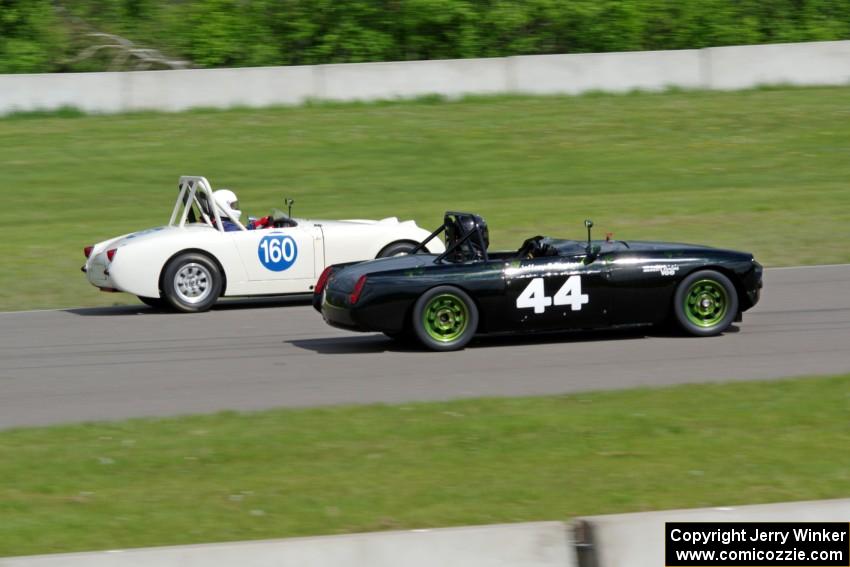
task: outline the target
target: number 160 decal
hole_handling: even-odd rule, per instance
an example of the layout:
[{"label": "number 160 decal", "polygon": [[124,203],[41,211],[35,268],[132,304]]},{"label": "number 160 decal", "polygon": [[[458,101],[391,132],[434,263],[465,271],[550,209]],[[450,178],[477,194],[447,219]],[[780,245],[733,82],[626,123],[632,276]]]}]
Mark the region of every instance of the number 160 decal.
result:
[{"label": "number 160 decal", "polygon": [[533,278],[518,297],[516,303],[517,308],[533,308],[535,313],[539,314],[544,313],[545,309],[550,306],[570,305],[572,311],[579,311],[583,305],[589,303],[589,295],[581,293],[581,278],[577,274],[569,277],[553,297],[545,296],[544,278]]},{"label": "number 160 decal", "polygon": [[291,236],[285,235],[272,235],[263,237],[258,246],[258,256],[261,263],[264,267],[271,271],[280,272],[285,270],[292,266],[296,259],[298,252],[296,242]]}]

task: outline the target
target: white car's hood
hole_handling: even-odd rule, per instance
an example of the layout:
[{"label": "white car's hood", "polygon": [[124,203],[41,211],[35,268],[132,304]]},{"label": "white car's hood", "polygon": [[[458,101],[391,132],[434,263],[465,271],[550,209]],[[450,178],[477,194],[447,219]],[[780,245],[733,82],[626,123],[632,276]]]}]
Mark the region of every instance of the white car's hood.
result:
[{"label": "white car's hood", "polygon": [[395,226],[401,224],[407,224],[416,225],[413,220],[401,222],[397,217],[389,217],[380,220],[360,219],[329,220],[323,219],[294,219],[297,223],[312,224],[319,224],[325,227],[343,227],[355,225],[382,225]]}]

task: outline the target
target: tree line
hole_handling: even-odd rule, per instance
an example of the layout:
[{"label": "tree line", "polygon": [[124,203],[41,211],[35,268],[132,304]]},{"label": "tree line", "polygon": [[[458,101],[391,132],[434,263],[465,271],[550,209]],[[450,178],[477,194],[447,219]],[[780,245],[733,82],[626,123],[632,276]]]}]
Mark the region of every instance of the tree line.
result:
[{"label": "tree line", "polygon": [[680,49],[726,45],[850,39],[850,2],[844,0],[334,0],[0,0],[0,73],[60,72],[180,66],[205,67],[233,67],[506,56],[510,55]]}]

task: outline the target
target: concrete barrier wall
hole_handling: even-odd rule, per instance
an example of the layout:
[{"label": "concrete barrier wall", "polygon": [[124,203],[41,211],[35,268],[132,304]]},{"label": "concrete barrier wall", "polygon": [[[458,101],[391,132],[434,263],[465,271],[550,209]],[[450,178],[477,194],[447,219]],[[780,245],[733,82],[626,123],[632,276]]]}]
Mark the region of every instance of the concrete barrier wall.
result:
[{"label": "concrete barrier wall", "polygon": [[579,546],[582,557],[581,565],[597,567],[657,567],[665,565],[664,548],[665,522],[808,522],[850,522],[850,499],[831,500],[720,508],[680,510],[589,517],[576,519],[578,536],[589,546]]},{"label": "concrete barrier wall", "polygon": [[124,105],[126,78],[122,73],[81,73],[72,75],[60,74],[0,75],[0,115],[15,110],[49,110],[67,106],[72,106],[90,112],[110,113],[123,111],[128,108]]},{"label": "concrete barrier wall", "polygon": [[705,49],[706,75],[706,87],[712,89],[740,89],[765,84],[788,84],[804,86],[821,85],[844,85],[850,83],[850,41],[834,41],[791,44],[777,44],[740,47],[722,47]]},{"label": "concrete barrier wall", "polygon": [[197,107],[224,108],[237,106],[260,107],[275,105],[297,105],[314,96],[317,91],[314,68],[309,66],[288,67],[154,71],[121,73],[124,90],[123,105],[126,110],[138,110],[153,109],[169,111],[179,111]]},{"label": "concrete barrier wall", "polygon": [[260,68],[23,75],[0,75],[0,115],[14,111],[47,110],[70,106],[93,112],[109,113],[132,110],[177,111],[195,107],[211,107],[295,105],[311,99],[348,101],[404,98],[433,94],[455,97],[474,94],[519,93],[542,94],[578,94],[592,90],[618,92],[636,89],[659,90],[669,87],[720,89],[741,89],[765,84],[838,85],[850,83],[850,41],[838,41],[711,48],[696,50],[526,56],[484,59],[445,60]]},{"label": "concrete barrier wall", "polygon": [[318,77],[315,98],[319,99],[344,101],[407,98],[431,94],[439,94],[450,97],[457,97],[469,94],[490,94],[510,92],[510,86],[506,72],[506,59],[502,58],[487,59],[443,60],[331,65],[323,65],[315,67]]},{"label": "concrete barrier wall", "polygon": [[566,525],[560,522],[532,523],[300,538],[280,540],[137,549],[133,550],[35,556],[0,559],[0,567],[309,567],[575,567],[574,556]]},{"label": "concrete barrier wall", "polygon": [[526,56],[512,58],[515,77],[514,92],[536,94],[578,94],[589,91],[624,92],[637,89],[653,91],[673,86],[684,88],[703,88],[701,54],[699,50],[679,50],[675,51],[661,51],[560,55]]}]

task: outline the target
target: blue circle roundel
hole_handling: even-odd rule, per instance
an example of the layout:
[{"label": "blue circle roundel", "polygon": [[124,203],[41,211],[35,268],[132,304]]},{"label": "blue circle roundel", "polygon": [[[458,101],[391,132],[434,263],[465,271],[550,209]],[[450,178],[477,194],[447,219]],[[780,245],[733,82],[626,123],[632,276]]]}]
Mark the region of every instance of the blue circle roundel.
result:
[{"label": "blue circle roundel", "polygon": [[260,261],[265,268],[272,271],[279,272],[283,271],[291,267],[294,263],[297,257],[298,252],[296,242],[291,236],[285,235],[270,235],[262,238],[258,247],[258,256]]}]

